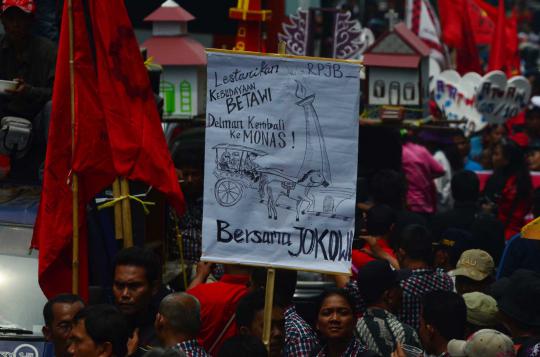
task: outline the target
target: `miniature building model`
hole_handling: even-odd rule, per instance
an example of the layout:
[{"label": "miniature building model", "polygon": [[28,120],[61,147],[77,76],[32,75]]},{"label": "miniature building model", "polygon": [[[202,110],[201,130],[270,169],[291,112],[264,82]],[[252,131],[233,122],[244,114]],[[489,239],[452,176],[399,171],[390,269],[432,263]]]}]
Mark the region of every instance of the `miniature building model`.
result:
[{"label": "miniature building model", "polygon": [[187,30],[187,23],[195,18],[172,0],[168,0],[143,20],[153,23],[152,37],[141,45],[147,49],[148,57],[153,57],[154,61],[164,67],[160,87],[160,94],[164,99],[164,114],[169,117],[190,118],[204,114],[205,109],[206,71],[205,67],[207,63],[204,46],[190,37]]},{"label": "miniature building model", "polygon": [[[365,95],[369,113],[376,112],[381,115],[384,106],[393,106],[402,107],[405,113],[405,118],[409,119],[426,117],[429,113],[429,59],[430,49],[426,44],[407,28],[404,23],[399,23],[391,30],[381,36],[364,54],[364,64],[366,68],[366,76]],[[370,118],[376,115],[370,114]]]}]

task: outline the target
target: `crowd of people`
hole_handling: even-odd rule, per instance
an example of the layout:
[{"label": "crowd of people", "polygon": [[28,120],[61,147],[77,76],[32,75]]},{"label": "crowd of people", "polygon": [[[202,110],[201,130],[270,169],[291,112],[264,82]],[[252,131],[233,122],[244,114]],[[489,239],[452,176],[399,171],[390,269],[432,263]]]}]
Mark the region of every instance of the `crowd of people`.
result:
[{"label": "crowd of people", "polygon": [[[225,272],[217,282],[205,282],[210,271],[206,263],[199,263],[198,277],[187,291],[173,292],[161,283],[160,260],[152,251],[137,247],[127,248],[119,252],[115,261],[112,292],[114,303],[86,305],[79,296],[67,294],[57,296],[48,301],[43,310],[45,324],[42,334],[53,344],[56,357],[193,356],[244,357],[259,356],[468,356],[474,357],[507,356],[537,356],[540,350],[540,273],[520,268],[509,276],[496,280],[495,262],[488,252],[478,249],[466,249],[455,261],[453,248],[462,244],[434,246],[429,232],[424,226],[416,224],[404,228],[392,257],[382,249],[386,257],[365,262],[352,278],[344,275],[326,278],[335,280],[335,287],[325,290],[315,304],[315,320],[308,323],[296,309],[294,298],[298,277],[297,271],[277,269],[270,327],[269,352],[262,341],[264,324],[266,269],[225,264]],[[435,259],[439,254],[445,257],[443,266],[438,267]]]},{"label": "crowd of people", "polygon": [[[380,169],[364,180],[366,197],[358,202],[357,235],[352,254],[352,276],[323,276],[318,278],[335,282],[335,287],[323,292],[313,307],[315,319],[311,320],[296,310],[294,296],[299,274],[291,270],[277,270],[268,346],[263,345],[266,269],[234,265],[216,265],[198,262],[201,252],[202,184],[202,155],[186,155],[174,161],[184,181],[182,186],[187,202],[187,212],[179,224],[184,241],[182,254],[171,249],[170,256],[178,255],[197,268],[186,286],[173,291],[163,283],[160,259],[151,251],[135,247],[120,251],[115,258],[111,304],[86,304],[79,296],[66,294],[51,298],[43,309],[44,320],[43,335],[53,345],[57,357],[91,357],[268,356],[468,356],[472,357],[509,356],[540,356],[540,241],[521,238],[521,229],[528,222],[540,216],[540,192],[531,176],[531,171],[540,171],[540,97],[533,97],[521,124],[489,125],[470,138],[458,130],[448,131],[415,130],[401,132],[399,164],[399,169]],[[32,34],[36,6],[33,0],[2,0],[1,19],[6,34],[0,37],[0,78],[15,80],[16,86],[0,98],[0,117],[15,116],[28,119],[40,133],[41,141],[46,142],[55,63],[55,47],[53,43]],[[489,176],[477,173],[481,170],[493,170]],[[176,247],[177,234],[170,237]]]}]

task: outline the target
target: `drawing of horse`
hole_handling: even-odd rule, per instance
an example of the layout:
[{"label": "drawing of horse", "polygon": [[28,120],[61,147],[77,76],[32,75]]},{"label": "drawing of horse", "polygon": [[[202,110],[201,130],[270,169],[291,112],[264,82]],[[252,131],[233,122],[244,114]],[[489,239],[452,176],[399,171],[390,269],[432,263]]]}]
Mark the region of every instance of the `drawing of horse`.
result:
[{"label": "drawing of horse", "polygon": [[[280,176],[270,175],[264,175],[260,184],[260,192],[263,199],[266,193],[268,214],[268,218],[277,220],[277,212],[276,205],[280,197],[284,196],[296,201],[296,221],[299,221],[300,213],[305,214],[306,211],[310,211],[315,206],[315,197],[310,192],[312,188],[322,186],[327,188],[329,184],[325,179],[320,170],[310,170],[296,182]],[[304,210],[300,211],[303,202],[308,202],[308,206]]]}]

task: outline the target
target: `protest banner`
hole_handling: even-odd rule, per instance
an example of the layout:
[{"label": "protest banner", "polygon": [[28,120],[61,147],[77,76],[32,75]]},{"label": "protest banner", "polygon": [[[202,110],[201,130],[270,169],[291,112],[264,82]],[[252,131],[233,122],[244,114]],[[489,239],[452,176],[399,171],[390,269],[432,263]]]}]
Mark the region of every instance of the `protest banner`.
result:
[{"label": "protest banner", "polygon": [[356,192],[360,71],[358,63],[323,59],[251,54],[216,50],[208,52],[208,95],[207,104],[203,223],[203,260],[208,261],[287,268],[335,273],[350,273],[353,236]]}]

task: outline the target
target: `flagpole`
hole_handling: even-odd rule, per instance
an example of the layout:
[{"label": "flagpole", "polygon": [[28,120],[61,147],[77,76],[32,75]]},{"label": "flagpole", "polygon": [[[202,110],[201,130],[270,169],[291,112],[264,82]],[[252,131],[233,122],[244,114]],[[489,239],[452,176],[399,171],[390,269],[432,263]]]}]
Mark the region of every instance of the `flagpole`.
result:
[{"label": "flagpole", "polygon": [[[119,240],[123,239],[122,212],[122,202],[117,202],[114,206],[114,211],[115,233],[115,239]],[[118,177],[114,181],[112,186],[113,198],[118,199],[121,195],[120,181]]]},{"label": "flagpole", "polygon": [[[267,278],[265,292],[265,301],[263,315],[263,322],[262,341],[266,348],[270,355],[271,330],[272,318],[272,313],[274,302],[273,300],[274,296],[275,276],[276,274],[275,268],[270,267],[267,271]],[[286,55],[286,43],[283,41],[278,41],[278,54],[282,55]]]},{"label": "flagpole", "polygon": [[129,182],[127,178],[120,178],[120,186],[121,194],[123,197],[127,197],[122,200],[122,222],[123,228],[124,248],[131,247],[133,246],[132,225],[132,219],[130,202],[129,195]]},{"label": "flagpole", "polygon": [[[79,229],[78,194],[79,192],[78,177],[76,173],[72,172],[73,221],[72,222],[73,235],[72,250],[72,293],[77,294],[79,293]],[[72,158],[72,162],[75,151],[75,85],[74,62],[74,35],[73,12],[73,0],[68,0],[68,13],[69,35],[69,64],[70,86],[70,98],[71,120]]]}]

